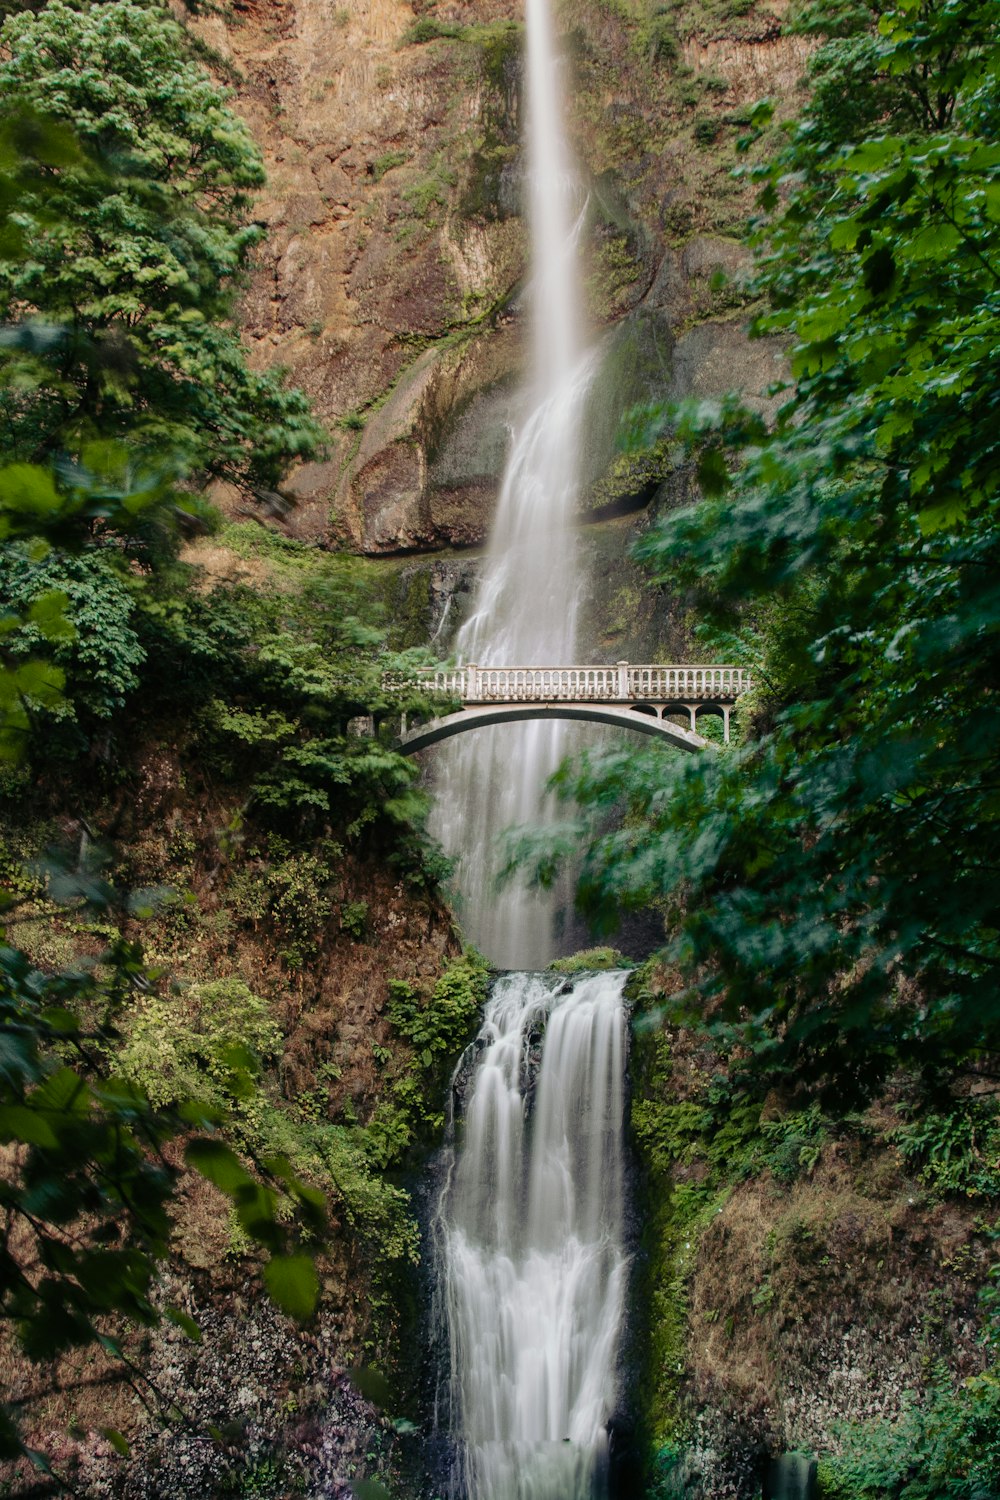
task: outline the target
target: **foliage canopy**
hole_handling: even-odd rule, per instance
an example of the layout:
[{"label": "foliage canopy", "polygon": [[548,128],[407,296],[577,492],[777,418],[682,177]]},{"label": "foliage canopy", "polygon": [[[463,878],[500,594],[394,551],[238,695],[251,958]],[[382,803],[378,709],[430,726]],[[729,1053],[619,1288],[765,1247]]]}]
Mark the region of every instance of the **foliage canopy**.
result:
[{"label": "foliage canopy", "polygon": [[[247,220],[251,192],[264,181],[260,156],[246,129],[192,53],[185,31],[165,8],[129,0],[94,5],[55,0],[42,10],[9,16],[1,30],[0,90],[5,100],[7,149],[16,157],[41,134],[48,140],[39,169],[22,179],[16,211],[0,244],[0,315],[8,324],[0,351],[6,371],[0,407],[8,454],[29,460],[66,450],[78,457],[81,445],[94,437],[128,437],[151,453],[172,453],[185,466],[251,489],[273,488],[292,459],[314,454],[320,435],[305,398],[274,374],[251,372],[231,319],[233,295],[262,230]],[[52,122],[66,124],[73,138],[52,135]]]},{"label": "foliage canopy", "polygon": [[[1000,627],[1000,395],[994,358],[1000,334],[1000,151],[995,104],[1000,76],[1000,30],[995,7],[971,0],[838,7],[834,35],[814,55],[815,95],[774,160],[758,172],[763,214],[755,226],[759,287],[770,301],[755,330],[789,342],[792,380],[774,430],[736,400],[636,418],[633,442],[659,438],[668,422],[697,453],[704,502],[661,519],[640,549],[656,578],[689,588],[709,620],[708,641],[754,665],[756,685],[744,749],[677,765],[666,753],[593,755],[558,778],[596,821],[623,804],[628,815],[619,831],[592,831],[579,900],[606,924],[622,906],[661,903],[670,914],[671,950],[722,1040],[739,1044],[760,1085],[792,1075],[841,1095],[869,1095],[899,1062],[920,1066],[931,1080],[1000,1044],[1000,928],[993,871],[1000,866],[1000,718],[996,666]],[[861,75],[874,89],[860,140],[843,101],[856,99]],[[581,836],[574,825],[561,835],[567,851]]]}]

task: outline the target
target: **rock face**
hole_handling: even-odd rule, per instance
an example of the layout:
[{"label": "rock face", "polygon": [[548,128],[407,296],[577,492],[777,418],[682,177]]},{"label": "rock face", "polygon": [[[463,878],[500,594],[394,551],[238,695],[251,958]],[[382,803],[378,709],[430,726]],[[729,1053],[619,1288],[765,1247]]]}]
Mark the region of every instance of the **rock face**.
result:
[{"label": "rock face", "polygon": [[[375,555],[477,545],[488,530],[513,417],[524,344],[519,292],[527,269],[526,233],[521,217],[521,7],[517,0],[348,0],[340,7],[315,0],[245,1],[224,15],[201,16],[193,23],[233,83],[237,102],[265,153],[270,181],[254,212],[270,231],[241,307],[245,336],[257,363],[283,366],[310,395],[330,434],[327,456],[289,476],[290,530],[302,537]],[[634,472],[614,455],[621,406],[739,387],[761,399],[776,373],[775,355],[745,338],[746,252],[733,237],[746,211],[744,192],[729,175],[747,100],[778,86],[788,93],[803,61],[800,42],[782,37],[777,16],[755,13],[726,24],[699,12],[683,34],[651,5],[646,20],[627,20],[594,0],[563,9],[577,155],[589,193],[586,243],[591,320],[607,351],[588,423],[584,512],[595,518],[645,506],[668,475]]]}]

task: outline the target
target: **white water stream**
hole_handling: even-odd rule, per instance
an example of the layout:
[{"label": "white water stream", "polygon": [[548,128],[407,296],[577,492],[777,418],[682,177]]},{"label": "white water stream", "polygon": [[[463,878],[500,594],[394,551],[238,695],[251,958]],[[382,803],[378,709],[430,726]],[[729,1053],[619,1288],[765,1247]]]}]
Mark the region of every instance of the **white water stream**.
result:
[{"label": "white water stream", "polygon": [[449,1332],[451,1428],[461,1439],[456,1494],[463,1500],[595,1500],[602,1494],[608,1446],[607,1425],[617,1394],[616,1362],[627,1267],[624,1230],[623,1125],[626,1025],[621,971],[566,980],[552,974],[510,973],[496,982],[477,1044],[480,1053],[468,1085],[462,1147],[452,1163],[440,1202],[436,1228],[443,1310]]},{"label": "white water stream", "polygon": [[[533,252],[530,298],[533,344],[532,371],[521,418],[514,432],[485,565],[472,615],[457,636],[457,652],[461,660],[484,665],[571,664],[575,659],[580,584],[575,533],[581,417],[596,361],[583,344],[578,249],[585,204],[564,136],[559,69],[548,0],[526,0],[529,212]],[[518,825],[540,826],[553,818],[545,783],[570,749],[566,725],[539,723],[484,728],[435,750],[433,831],[457,864],[455,883],[466,930],[474,942],[500,967],[542,968],[554,955],[557,894],[549,897],[514,881],[497,891],[498,840],[505,829]]]},{"label": "white water stream", "polygon": [[[452,1479],[452,1500],[600,1500],[606,1493],[608,1426],[618,1395],[617,1357],[627,1266],[624,1229],[623,1124],[626,1028],[622,973],[582,976],[572,981],[536,972],[510,972],[495,982],[473,1064],[458,1070],[466,1105],[435,1221],[439,1305],[449,1350],[448,1415],[459,1458]],[[515,431],[478,596],[456,644],[461,659],[482,665],[570,665],[576,658],[580,583],[575,532],[581,419],[596,364],[582,337],[578,253],[586,204],[567,151],[549,0],[526,0],[529,206],[533,251],[531,294],[533,353],[531,377]],[[553,816],[544,785],[571,747],[564,725],[539,723],[479,729],[435,751],[435,832],[457,862],[456,883],[467,933],[499,968],[539,971],[554,955],[556,901],[519,884],[496,889],[499,835],[511,825],[544,825]]]}]

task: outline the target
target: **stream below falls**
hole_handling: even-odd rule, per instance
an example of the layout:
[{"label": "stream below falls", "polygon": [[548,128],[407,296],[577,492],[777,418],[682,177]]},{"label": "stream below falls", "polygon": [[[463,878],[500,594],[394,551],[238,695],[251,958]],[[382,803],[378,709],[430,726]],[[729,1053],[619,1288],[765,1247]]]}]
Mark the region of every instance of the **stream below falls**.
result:
[{"label": "stream below falls", "polygon": [[447,1415],[457,1448],[451,1491],[454,1500],[598,1500],[607,1493],[608,1428],[619,1394],[619,1342],[627,1274],[623,1121],[627,1040],[624,971],[566,977],[549,973],[508,973],[495,982],[479,1035],[456,1074],[456,1134],[435,1221],[439,1311],[448,1348]]}]

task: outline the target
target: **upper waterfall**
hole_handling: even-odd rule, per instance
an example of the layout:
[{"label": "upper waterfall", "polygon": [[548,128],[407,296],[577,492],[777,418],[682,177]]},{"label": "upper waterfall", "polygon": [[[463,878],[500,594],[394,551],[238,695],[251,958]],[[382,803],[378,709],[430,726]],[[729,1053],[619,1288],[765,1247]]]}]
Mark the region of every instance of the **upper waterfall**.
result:
[{"label": "upper waterfall", "polygon": [[[578,500],[580,424],[596,361],[585,342],[578,252],[586,206],[579,173],[574,169],[564,130],[560,61],[555,44],[549,0],[527,0],[527,200],[532,249],[530,300],[532,362],[502,484],[484,568],[473,609],[456,642],[461,659],[478,663],[571,663],[576,654],[580,580],[574,524]],[[437,753],[434,770],[438,792],[431,826],[449,853],[458,857],[456,884],[468,934],[497,965],[513,968],[542,967],[554,954],[554,899],[513,883],[496,892],[497,841],[505,827],[547,819],[545,785],[567,750],[566,726],[532,724],[486,729],[470,744],[455,744]]]}]

